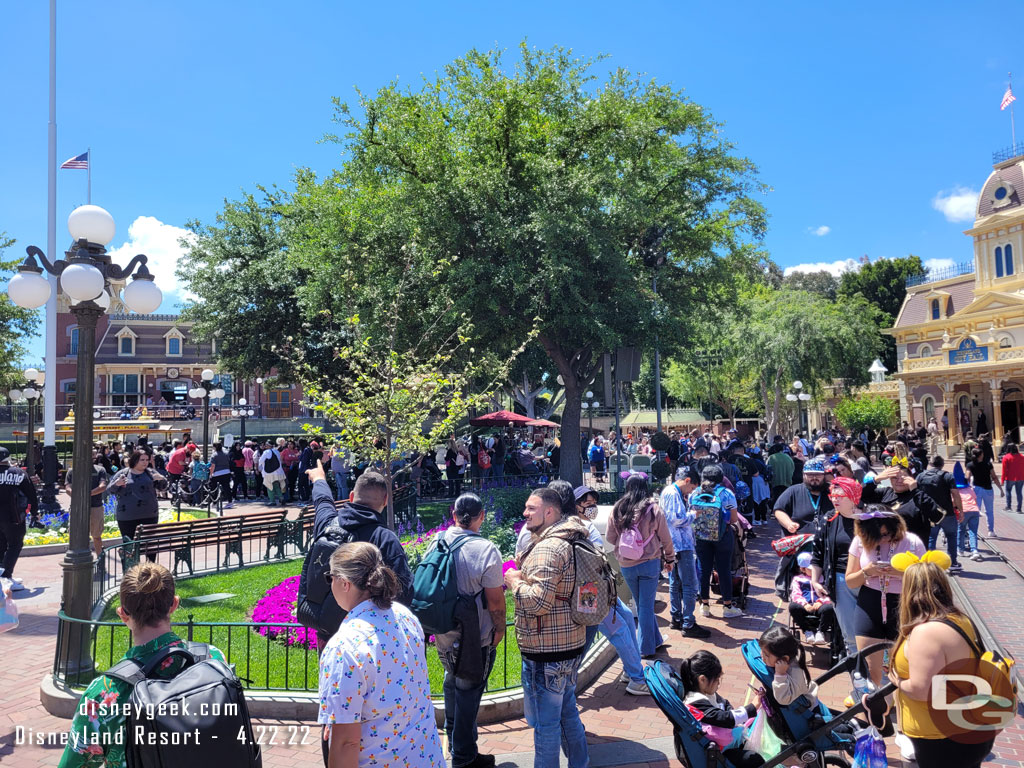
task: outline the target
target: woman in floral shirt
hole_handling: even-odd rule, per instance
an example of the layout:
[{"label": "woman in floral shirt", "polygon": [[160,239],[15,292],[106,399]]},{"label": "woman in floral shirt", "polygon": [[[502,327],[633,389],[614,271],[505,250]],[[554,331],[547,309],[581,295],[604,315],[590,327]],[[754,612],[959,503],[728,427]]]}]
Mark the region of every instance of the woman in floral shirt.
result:
[{"label": "woman in floral shirt", "polygon": [[324,739],[329,739],[328,768],[362,768],[366,766],[415,766],[419,768],[446,768],[430,698],[422,627],[407,607],[392,601],[403,589],[395,573],[384,564],[379,550],[373,544],[360,542],[341,545],[330,558],[331,590],[339,606],[349,612],[337,632],[328,642],[320,658],[320,708],[318,722],[326,725]]},{"label": "woman in floral shirt", "polygon": [[[128,739],[124,731],[125,718],[123,712],[132,693],[131,684],[104,675],[93,680],[83,695],[73,720],[68,742],[60,762],[60,768],[99,767],[126,768],[125,747]],[[170,630],[170,617],[178,606],[173,576],[165,567],[156,563],[143,563],[132,568],[126,572],[120,586],[120,602],[117,613],[131,631],[133,644],[123,658],[143,660],[166,648],[186,644]],[[184,663],[179,655],[166,658],[154,675],[160,678],[171,679],[180,671]],[[211,645],[209,649],[212,658],[225,661],[222,652]]]}]

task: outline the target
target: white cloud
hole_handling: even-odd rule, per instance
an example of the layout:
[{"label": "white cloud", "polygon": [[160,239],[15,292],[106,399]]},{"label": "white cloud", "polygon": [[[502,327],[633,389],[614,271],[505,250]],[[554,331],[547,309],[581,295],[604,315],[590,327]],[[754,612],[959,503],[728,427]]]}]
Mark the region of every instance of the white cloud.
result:
[{"label": "white cloud", "polygon": [[954,259],[944,258],[932,258],[924,261],[923,266],[928,272],[952,268],[955,264]]},{"label": "white cloud", "polygon": [[190,294],[183,293],[176,274],[177,264],[187,250],[179,243],[183,237],[190,242],[195,236],[187,230],[164,223],[152,216],[140,216],[133,221],[128,230],[128,241],[110,252],[111,256],[116,263],[126,265],[135,254],[145,254],[148,258],[147,265],[165,296],[163,310],[167,311],[168,304],[194,297]]},{"label": "white cloud", "polygon": [[824,225],[816,227],[809,227],[808,230],[811,234],[820,237],[822,237],[829,234],[831,230],[830,226]]},{"label": "white cloud", "polygon": [[945,217],[947,221],[954,222],[973,221],[975,214],[979,192],[966,187],[957,186],[952,189],[940,192],[932,201],[933,208],[941,212]]},{"label": "white cloud", "polygon": [[823,262],[800,264],[784,268],[784,275],[787,276],[795,272],[802,272],[806,273],[822,271],[826,271],[837,277],[845,272],[852,271],[857,271],[860,267],[860,262],[853,258],[828,262]]}]

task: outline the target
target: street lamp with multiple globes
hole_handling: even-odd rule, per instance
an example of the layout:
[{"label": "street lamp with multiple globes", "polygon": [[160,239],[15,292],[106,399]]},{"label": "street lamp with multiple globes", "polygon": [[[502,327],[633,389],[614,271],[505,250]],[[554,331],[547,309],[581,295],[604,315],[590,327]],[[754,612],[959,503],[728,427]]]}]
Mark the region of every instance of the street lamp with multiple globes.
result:
[{"label": "street lamp with multiple globes", "polygon": [[[600,407],[600,401],[593,400],[594,394],[592,391],[587,391],[585,395],[586,400],[581,401],[581,407],[586,410],[587,410],[589,421],[588,431],[591,441],[593,441],[593,420],[595,409]],[[586,461],[586,457],[584,457],[584,461]]]},{"label": "street lamp with multiple globes", "polygon": [[241,439],[244,443],[246,436],[246,419],[255,415],[255,410],[252,408],[246,408],[247,400],[244,398],[238,398],[238,408],[233,408],[231,412],[231,416],[240,418]]},{"label": "street lamp with multiple globes", "polygon": [[[105,248],[115,235],[114,219],[106,210],[94,205],[86,205],[75,209],[68,218],[68,229],[74,241],[64,258],[50,262],[37,246],[28,246],[26,259],[8,285],[9,298],[17,306],[33,309],[46,304],[52,289],[43,272],[59,277],[61,288],[71,302],[71,312],[78,324],[79,338],[76,373],[76,400],[81,404],[74,426],[73,467],[91,467],[93,435],[96,335],[97,322],[110,300],[107,290],[111,281],[134,280],[124,288],[121,299],[129,310],[141,314],[152,313],[160,307],[163,297],[146,265],[148,257],[138,254],[123,268],[113,263]],[[69,544],[63,561],[62,610],[70,618],[88,621],[91,611],[92,571],[93,557],[89,544],[91,472],[76,472],[73,476],[69,525]],[[91,634],[87,623],[62,622],[58,668],[70,678],[91,677],[93,669],[90,645]]]},{"label": "street lamp with multiple globes", "polygon": [[786,399],[797,404],[797,432],[803,430],[803,417],[802,404],[811,399],[811,395],[802,391],[803,385],[799,379],[793,382],[792,386],[795,391],[787,394]]},{"label": "street lamp with multiple globes", "polygon": [[189,397],[203,400],[203,459],[204,463],[208,461],[209,429],[209,405],[211,399],[222,399],[226,393],[224,389],[212,384],[216,373],[211,369],[204,369],[201,374],[201,380],[200,385],[189,390]]},{"label": "street lamp with multiple globes", "polygon": [[35,425],[35,413],[36,401],[43,394],[39,388],[43,382],[43,374],[35,368],[28,368],[23,373],[24,382],[20,388],[12,389],[7,393],[12,402],[24,400],[28,403],[27,431],[26,466],[30,478],[35,475],[36,463],[34,459]]}]

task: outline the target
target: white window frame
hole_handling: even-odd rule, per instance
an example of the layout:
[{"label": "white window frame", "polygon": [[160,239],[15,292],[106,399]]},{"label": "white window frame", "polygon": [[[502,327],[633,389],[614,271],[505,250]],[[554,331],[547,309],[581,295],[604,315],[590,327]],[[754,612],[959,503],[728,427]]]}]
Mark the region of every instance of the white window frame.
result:
[{"label": "white window frame", "polygon": [[[165,343],[165,356],[178,358],[183,357],[184,345],[185,338],[183,333],[177,328],[173,328],[164,335]],[[179,351],[173,354],[170,350],[170,340],[176,337],[179,341]]]},{"label": "white window frame", "polygon": [[[117,343],[117,352],[119,357],[134,357],[136,353],[137,334],[125,325],[116,335]],[[127,337],[131,339],[131,352],[127,353],[122,350],[122,340]]]}]

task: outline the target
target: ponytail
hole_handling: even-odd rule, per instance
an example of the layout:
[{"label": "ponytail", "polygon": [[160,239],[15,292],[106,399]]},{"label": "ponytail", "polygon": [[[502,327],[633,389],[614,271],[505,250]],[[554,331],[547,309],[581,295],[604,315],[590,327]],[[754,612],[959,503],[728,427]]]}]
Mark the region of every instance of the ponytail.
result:
[{"label": "ponytail", "polygon": [[393,601],[400,594],[402,587],[398,578],[392,569],[380,561],[366,579],[366,590],[369,594],[370,598],[378,608],[385,609],[390,608]]},{"label": "ponytail", "polygon": [[701,650],[680,662],[679,675],[683,685],[685,693],[700,692],[699,678],[703,676],[710,682],[721,677],[723,670],[720,660],[711,651]]}]

